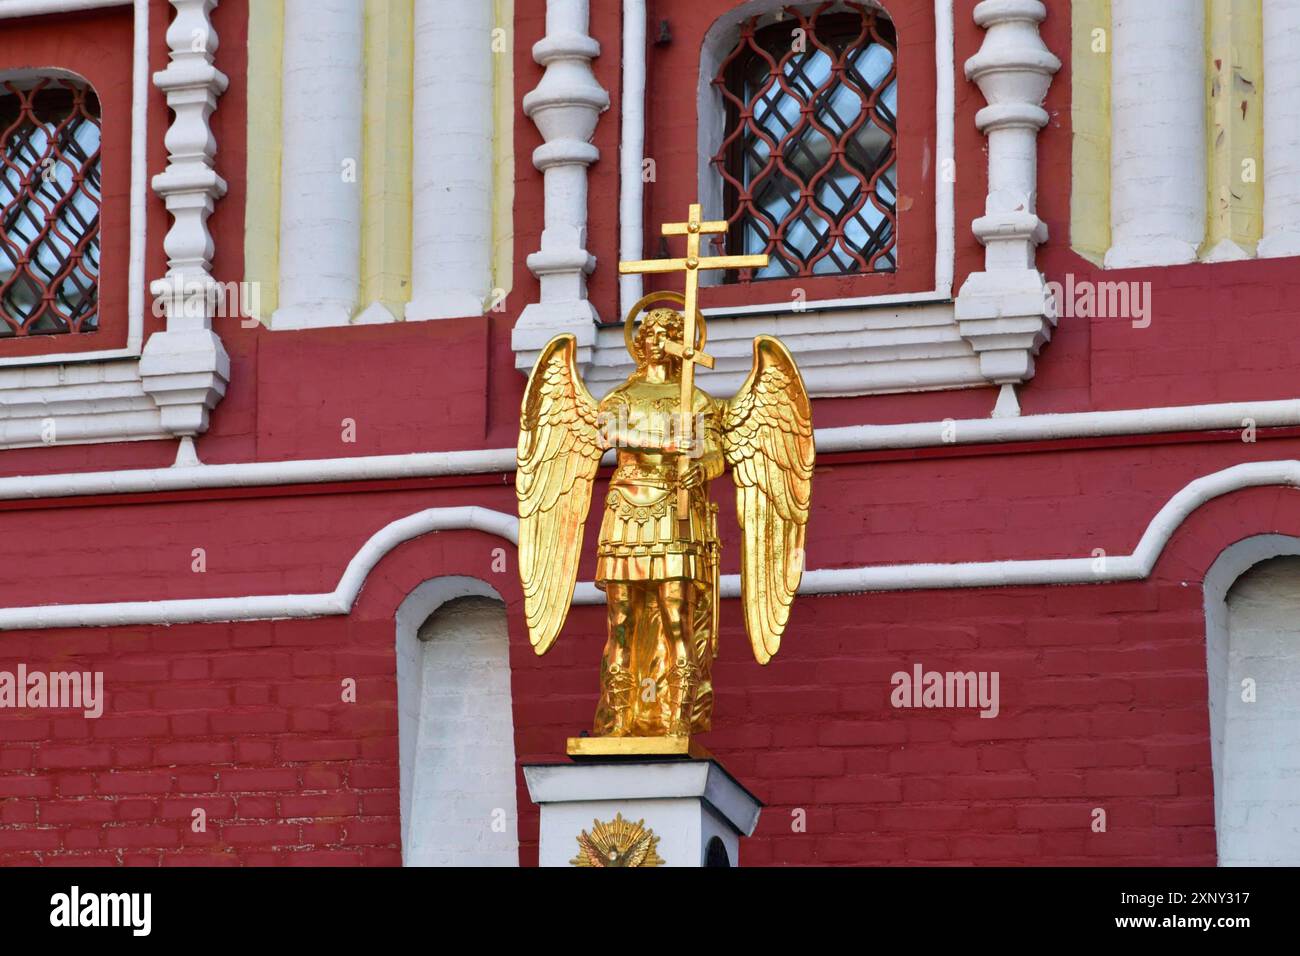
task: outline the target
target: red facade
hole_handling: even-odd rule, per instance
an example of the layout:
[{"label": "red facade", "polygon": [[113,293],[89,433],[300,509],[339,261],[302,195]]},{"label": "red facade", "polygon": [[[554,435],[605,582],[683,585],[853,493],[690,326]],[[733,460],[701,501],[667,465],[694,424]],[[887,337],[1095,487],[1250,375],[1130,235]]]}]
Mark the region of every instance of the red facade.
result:
[{"label": "red facade", "polygon": [[[1115,583],[943,589],[799,596],[781,654],[766,668],[753,664],[737,601],[724,601],[714,729],[704,742],[767,806],[743,856],[748,864],[1213,864],[1216,858],[1202,581],[1227,545],[1266,532],[1300,535],[1300,499],[1287,487],[1233,490],[1198,507],[1178,526],[1146,579]],[[400,864],[395,611],[417,584],[446,574],[483,579],[507,600],[517,762],[559,760],[565,738],[588,726],[595,700],[604,608],[576,607],[555,650],[537,659],[528,644],[512,547],[505,572],[492,569],[498,537],[451,530],[400,543],[371,570],[351,614],[310,619],[0,632],[0,668],[102,670],[109,691],[106,715],[0,711],[0,862],[12,864]],[[1155,514],[1191,481],[1243,462],[1300,458],[1300,428],[1262,428],[1249,444],[1238,429],[819,453],[808,538],[808,567],[981,562],[1132,554]],[[371,534],[423,508],[473,505],[513,513],[513,475],[481,475],[2,500],[0,608],[329,592]],[[530,155],[543,140],[522,112],[515,127],[514,285],[503,312],[441,321],[283,332],[216,322],[231,361],[230,388],[195,447],[205,465],[512,447],[525,377],[516,369],[510,331],[539,288],[524,259],[539,247],[545,197]],[[1105,279],[1150,282],[1155,321],[1063,317],[1019,398],[1024,415],[1290,399],[1298,350],[1288,335],[1300,282],[1290,259],[1110,272]],[[698,43],[726,0],[657,0],[652,16],[671,24],[671,43],[650,46],[648,152],[659,166],[646,194],[647,249],[694,198]],[[212,119],[219,171],[231,188],[210,219],[218,281],[243,278],[247,113],[257,98],[246,78],[247,5],[222,1],[212,16],[230,85]],[[613,101],[593,137],[602,157],[589,170],[590,299],[606,320],[617,314],[621,5],[597,0],[589,29],[604,51],[591,66]],[[1071,250],[1070,14],[1054,5],[1040,35],[1064,63],[1044,103],[1052,119],[1038,137],[1039,214],[1050,230],[1037,262],[1049,281],[1102,279],[1102,271]],[[985,255],[967,225],[984,212],[986,143],[974,120],[985,100],[959,69],[984,40],[968,0],[956,0],[956,289]],[[998,395],[990,388],[815,400],[816,427],[986,418]],[[893,709],[890,676],[920,661],[930,670],[999,670],[1003,697],[997,721],[970,711]],[[0,452],[0,477],[167,467],[177,452],[173,441],[33,447]],[[909,90],[901,148],[932,185],[933,66]],[[545,32],[543,0],[517,0],[513,50],[517,101],[543,74],[529,51]],[[900,220],[902,261],[933,261],[933,195],[923,179]],[[902,63],[933,60],[929,3],[897,3]],[[909,290],[910,272],[822,280],[816,298]],[[165,207],[149,195],[148,275],[164,273]],[[519,773],[520,860],[536,862],[537,815]],[[152,4],[151,70],[166,66],[167,3]],[[705,306],[745,302],[746,285],[706,290]],[[724,574],[737,572],[738,531],[724,522]],[[1088,814],[1103,803],[1110,817],[1107,839],[1089,840]],[[156,129],[167,125],[166,101],[156,92],[148,106]],[[149,175],[167,165],[164,145],[150,141]],[[343,677],[357,679],[357,703],[338,700]],[[29,28],[71,38],[57,17]],[[207,832],[190,829],[194,807],[207,810]],[[732,493],[725,479],[713,491],[726,514]],[[806,832],[791,830],[796,809],[806,810]],[[355,421],[355,442],[342,440],[342,420]],[[205,551],[206,571],[194,572],[194,548]],[[767,299],[789,296],[781,281]]]}]

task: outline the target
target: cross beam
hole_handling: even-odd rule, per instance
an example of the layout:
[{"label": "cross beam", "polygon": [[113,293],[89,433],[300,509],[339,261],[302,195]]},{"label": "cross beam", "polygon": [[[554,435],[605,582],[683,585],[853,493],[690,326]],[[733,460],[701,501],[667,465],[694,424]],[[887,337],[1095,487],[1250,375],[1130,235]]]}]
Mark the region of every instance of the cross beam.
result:
[{"label": "cross beam", "polygon": [[[668,343],[667,350],[681,359],[680,395],[681,437],[687,448],[692,441],[694,370],[697,363],[712,369],[714,358],[695,348],[699,271],[706,270],[765,267],[770,260],[767,254],[700,257],[700,240],[702,235],[725,235],[729,224],[724,221],[701,221],[701,204],[690,204],[687,222],[663,224],[662,236],[687,236],[686,256],[682,258],[619,262],[619,274],[650,274],[685,273],[683,341],[680,346],[672,342]],[[679,487],[677,507],[679,519],[687,519],[689,510],[689,496],[685,487]],[[680,460],[683,473],[688,464],[684,454]]]}]

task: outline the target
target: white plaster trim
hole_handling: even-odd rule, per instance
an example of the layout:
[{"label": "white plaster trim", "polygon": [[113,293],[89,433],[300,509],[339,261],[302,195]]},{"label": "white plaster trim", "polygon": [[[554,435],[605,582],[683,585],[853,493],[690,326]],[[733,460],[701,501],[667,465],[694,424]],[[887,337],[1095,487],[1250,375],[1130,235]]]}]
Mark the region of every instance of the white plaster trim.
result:
[{"label": "white plaster trim", "polygon": [[393,522],[376,532],[350,561],[335,589],[327,593],[211,598],[70,605],[50,605],[0,610],[0,630],[33,629],[96,626],[119,626],[303,618],[348,614],[370,572],[384,556],[402,543],[434,531],[475,530],[499,536],[517,545],[517,518],[477,506],[426,509]]},{"label": "white plaster trim", "polygon": [[[299,484],[421,478],[513,472],[516,462],[516,449],[504,448],[400,455],[204,465],[0,478],[0,500],[39,500],[59,497],[154,493],[211,488],[266,487]],[[1252,422],[1258,428],[1300,426],[1300,400],[1288,400],[1027,416],[1014,418],[946,420],[924,423],[854,426],[817,429],[814,436],[819,450],[825,453],[1057,440],[1096,437],[1239,429]]]},{"label": "white plaster trim", "polygon": [[[273,330],[349,325],[357,306],[361,287],[361,249],[363,66],[364,6],[361,0],[285,0],[283,63],[279,306],[270,318]],[[345,163],[351,162],[355,177],[350,183],[344,179]]]},{"label": "white plaster trim", "polygon": [[[644,259],[644,186],[643,171],[646,124],[647,17],[646,0],[623,0],[622,70],[619,227],[620,233],[620,259],[630,261]],[[638,273],[619,276],[620,302],[619,316],[625,316],[644,293],[644,277]]]},{"label": "white plaster trim", "polygon": [[[133,5],[131,148],[129,215],[127,343],[121,348],[79,352],[52,353],[28,356],[0,356],[0,369],[55,364],[94,363],[122,357],[138,357],[142,350],[145,301],[145,261],[147,226],[147,107],[149,91],[149,57],[148,0],[0,0],[0,19],[89,10],[98,8]],[[123,422],[126,433],[131,428]],[[0,443],[0,448],[13,447]],[[8,416],[0,415],[0,423]]]},{"label": "white plaster trim", "polygon": [[0,449],[62,444],[161,439],[171,437],[163,425],[160,409],[144,390],[135,358],[57,366],[0,369]]},{"label": "white plaster trim", "polygon": [[[1277,485],[1300,488],[1300,460],[1244,463],[1194,480],[1174,495],[1153,517],[1132,554],[1048,559],[1023,559],[983,562],[921,563],[813,570],[805,573],[798,593],[806,595],[826,595],[884,591],[1101,583],[1146,579],[1173,534],[1192,512],[1210,500],[1246,488]],[[318,617],[349,614],[371,569],[399,544],[434,531],[475,530],[495,535],[517,545],[518,518],[478,506],[427,509],[390,523],[371,537],[349,563],[336,588],[330,593],[20,607],[0,609],[0,630],[16,630],[106,626],[131,626]],[[575,605],[603,604],[604,594],[591,582],[580,582],[574,590]],[[740,597],[740,575],[723,575],[719,584],[723,599]]]},{"label": "white plaster trim", "polygon": [[448,4],[439,0],[416,0],[414,10],[414,54],[412,156],[412,297],[404,312],[407,321],[480,315],[491,296],[491,261],[493,230],[493,165],[489,161],[494,137],[492,25],[493,4],[486,2]]},{"label": "white plaster trim", "polygon": [[1264,235],[1258,246],[1258,254],[1263,257],[1300,255],[1300,100],[1300,59],[1295,54],[1300,45],[1300,5],[1293,0],[1263,0],[1263,47],[1265,86],[1263,101],[1264,169]]},{"label": "white plaster trim", "polygon": [[[987,386],[978,357],[961,335],[951,303],[908,302],[867,308],[823,309],[824,303],[808,302],[808,312],[792,313],[787,305],[777,315],[749,314],[737,309],[709,326],[709,352],[717,361],[714,369],[697,372],[699,386],[719,396],[737,392],[752,364],[752,340],[758,334],[776,334],[794,353],[810,395],[827,397]],[[594,395],[620,384],[635,369],[618,326],[598,329],[585,378]],[[523,352],[534,362],[538,351]]]},{"label": "white plaster trim", "polygon": [[0,0],[0,19],[80,11],[98,8],[129,5],[135,0]]},{"label": "white plaster trim", "polygon": [[1194,262],[1205,234],[1206,211],[1205,108],[1205,3],[1201,0],[1168,0],[1162,4],[1143,0],[1112,0],[1111,159],[1111,200],[1112,244],[1105,256],[1105,268],[1126,268]]}]

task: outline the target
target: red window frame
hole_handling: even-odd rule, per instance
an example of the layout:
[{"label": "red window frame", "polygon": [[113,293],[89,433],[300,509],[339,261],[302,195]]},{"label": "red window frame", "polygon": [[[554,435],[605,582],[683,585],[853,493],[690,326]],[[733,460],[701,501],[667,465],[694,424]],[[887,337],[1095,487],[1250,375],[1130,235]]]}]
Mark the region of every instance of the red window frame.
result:
[{"label": "red window frame", "polygon": [[[895,271],[894,248],[898,240],[896,202],[889,202],[888,177],[896,165],[897,137],[883,94],[897,79],[893,22],[866,5],[850,5],[851,13],[827,3],[806,13],[795,11],[797,29],[806,31],[806,54],[793,51],[787,21],[757,27],[753,19],[742,24],[741,37],[712,82],[726,102],[727,133],[712,163],[723,180],[724,204],[732,227],[727,238],[728,255],[770,252],[774,269],[795,270],[794,278]],[[851,68],[858,51],[876,45],[890,52],[889,71],[872,86]],[[783,183],[801,189],[791,208],[778,220],[761,200],[766,190]],[[792,231],[809,224],[831,240],[804,253],[788,238]],[[813,198],[823,185],[832,204],[849,196],[836,182],[846,171],[857,184],[857,200],[837,209]],[[806,142],[811,134],[830,146],[827,160],[808,176]],[[858,133],[873,129],[886,135],[876,156],[855,151]],[[832,72],[819,84],[805,72],[811,53],[831,58]],[[856,116],[830,110],[830,92],[840,90],[855,98]],[[791,119],[771,105],[775,100],[805,103],[798,119]],[[769,281],[748,269],[726,274],[724,280],[743,283]],[[848,238],[848,228],[858,223],[871,237],[861,248]],[[767,238],[763,246],[745,240],[750,228]],[[868,225],[874,211],[881,217],[874,228]],[[767,159],[756,169],[754,160],[765,153]]]},{"label": "red window frame", "polygon": [[[890,272],[859,273],[720,283],[714,280],[701,288],[701,305],[707,308],[790,303],[802,298],[809,302],[933,292],[936,287],[936,194],[938,119],[936,111],[937,77],[937,43],[934,4],[928,0],[895,0],[879,6],[893,23],[897,40],[898,111],[897,270]],[[646,184],[646,249],[649,256],[663,252],[658,224],[681,221],[687,205],[700,199],[696,151],[705,140],[699,122],[722,118],[725,103],[707,117],[697,116],[695,106],[700,85],[708,86],[714,77],[701,75],[701,51],[707,32],[736,5],[684,0],[661,0],[658,16],[669,18],[674,39],[667,46],[651,46],[647,77],[649,89],[647,155],[658,159],[656,181]],[[738,27],[731,30],[722,50],[723,57],[737,41]],[[687,127],[681,114],[686,103],[694,120]],[[681,148],[688,131],[694,134],[689,150]],[[666,288],[664,281],[647,280],[648,288]],[[722,251],[717,244],[707,248],[711,255]],[[792,30],[798,19],[787,15]],[[789,4],[809,9],[810,3]]]},{"label": "red window frame", "polygon": [[129,270],[131,235],[132,100],[134,24],[130,5],[71,13],[0,20],[0,78],[29,76],[34,73],[71,74],[85,82],[99,98],[101,131],[101,173],[99,307],[98,329],[92,332],[48,334],[0,338],[0,359],[121,350],[127,346],[129,333]]}]

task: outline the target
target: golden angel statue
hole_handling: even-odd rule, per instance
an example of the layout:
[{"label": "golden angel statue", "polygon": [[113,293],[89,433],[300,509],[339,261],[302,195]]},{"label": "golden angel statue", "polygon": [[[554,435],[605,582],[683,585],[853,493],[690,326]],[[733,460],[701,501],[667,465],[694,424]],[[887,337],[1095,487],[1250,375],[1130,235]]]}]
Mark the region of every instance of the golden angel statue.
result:
[{"label": "golden angel statue", "polygon": [[710,504],[709,485],[731,465],[742,537],[741,586],[747,629],[756,660],[765,665],[777,651],[801,577],[814,457],[810,401],[791,354],[777,338],[759,335],[753,343],[753,369],[731,401],[719,401],[693,385],[693,362],[712,363],[702,351],[708,336],[698,311],[689,322],[675,308],[650,308],[634,332],[633,324],[647,302],[670,300],[694,306],[694,283],[689,281],[687,297],[665,292],[645,297],[627,317],[624,337],[637,369],[597,404],[577,374],[577,343],[573,335],[557,335],[543,350],[531,374],[522,403],[516,486],[519,508],[519,562],[531,643],[540,656],[552,646],[568,614],[576,581],[585,524],[602,455],[610,447],[617,453],[598,538],[596,585],[606,593],[608,634],[602,659],[595,736],[685,738],[711,727],[712,671],[718,640],[719,558],[716,505]]},{"label": "golden angel statue", "polygon": [[[716,653],[719,551],[715,506],[709,503],[709,484],[731,464],[743,537],[741,583],[747,628],[756,659],[765,664],[776,653],[801,576],[814,456],[810,405],[797,366],[779,339],[761,335],[754,341],[754,367],[736,397],[722,403],[695,387],[692,414],[703,426],[690,449],[679,447],[676,408],[681,362],[668,354],[667,343],[681,343],[684,323],[680,312],[664,307],[650,311],[631,340],[637,371],[597,404],[577,374],[575,337],[559,335],[545,347],[530,377],[522,406],[517,482],[520,520],[520,567],[530,639],[538,655],[546,652],[559,634],[570,607],[595,477],[604,450],[617,449],[600,531],[596,583],[607,594],[608,626],[594,734],[616,736],[685,736],[709,729],[712,703],[711,666]],[[675,501],[679,485],[689,493],[688,518],[679,521]]]}]

